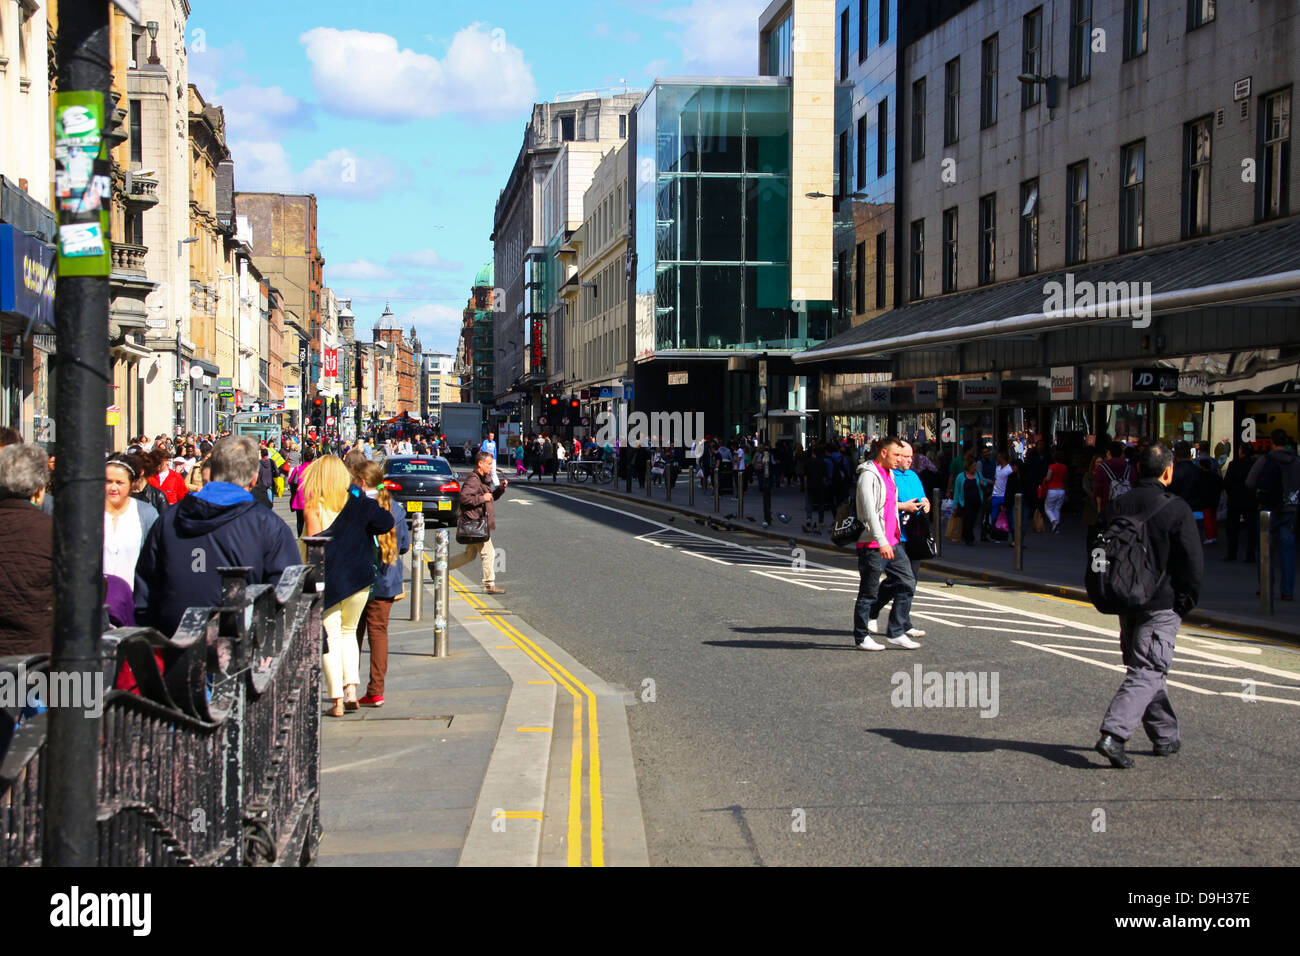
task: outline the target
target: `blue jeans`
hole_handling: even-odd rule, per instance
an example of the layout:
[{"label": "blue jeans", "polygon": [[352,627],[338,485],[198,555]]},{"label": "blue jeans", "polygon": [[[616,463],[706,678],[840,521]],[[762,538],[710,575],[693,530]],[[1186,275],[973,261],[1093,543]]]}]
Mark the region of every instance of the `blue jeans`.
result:
[{"label": "blue jeans", "polygon": [[1278,568],[1280,575],[1280,595],[1293,598],[1295,589],[1297,545],[1292,516],[1286,515],[1283,525],[1272,528],[1270,546],[1273,550],[1272,561],[1273,565]]},{"label": "blue jeans", "polygon": [[[894,559],[887,561],[878,548],[858,548],[858,562],[860,577],[859,589],[855,604],[854,619],[854,641],[860,643],[869,636],[868,624],[885,604],[892,602],[888,625],[888,637],[902,638],[910,625],[910,609],[916,583],[909,559],[901,543],[893,549]],[[881,578],[882,572],[885,576],[882,584]]]}]

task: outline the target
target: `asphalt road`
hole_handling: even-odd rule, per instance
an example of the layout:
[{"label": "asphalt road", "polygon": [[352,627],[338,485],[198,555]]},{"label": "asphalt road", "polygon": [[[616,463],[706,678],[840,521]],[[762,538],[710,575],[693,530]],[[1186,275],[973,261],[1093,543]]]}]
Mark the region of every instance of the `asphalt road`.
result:
[{"label": "asphalt road", "polygon": [[[505,551],[502,603],[607,681],[627,687],[632,742],[651,861],[660,865],[1245,865],[1293,863],[1300,840],[1299,765],[1300,651],[1268,642],[1198,630],[1180,634],[1170,696],[1182,722],[1183,750],[1172,758],[1155,758],[1141,731],[1130,744],[1138,766],[1117,771],[1091,750],[1102,715],[1122,676],[1113,619],[1071,602],[923,575],[913,622],[927,631],[919,650],[864,653],[851,646],[851,617],[856,578],[852,556],[820,552],[791,556],[752,536],[710,530],[685,517],[546,485],[513,485],[497,509],[496,547]],[[929,707],[924,696],[907,695],[913,706],[896,706],[916,666],[942,674],[971,672],[984,681],[985,700]]]}]

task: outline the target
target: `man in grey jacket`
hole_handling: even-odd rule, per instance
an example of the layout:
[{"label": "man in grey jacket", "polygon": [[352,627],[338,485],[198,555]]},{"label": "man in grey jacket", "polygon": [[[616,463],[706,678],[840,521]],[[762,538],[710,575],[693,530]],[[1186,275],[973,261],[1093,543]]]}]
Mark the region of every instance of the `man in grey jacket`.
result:
[{"label": "man in grey jacket", "polygon": [[880,440],[874,460],[862,463],[857,467],[856,510],[858,518],[865,526],[857,545],[860,580],[854,615],[854,640],[858,650],[883,651],[886,646],[871,638],[872,606],[892,602],[886,643],[907,650],[922,646],[906,635],[911,602],[915,589],[915,577],[901,541],[897,494],[892,472],[902,452],[901,441],[891,437]]}]

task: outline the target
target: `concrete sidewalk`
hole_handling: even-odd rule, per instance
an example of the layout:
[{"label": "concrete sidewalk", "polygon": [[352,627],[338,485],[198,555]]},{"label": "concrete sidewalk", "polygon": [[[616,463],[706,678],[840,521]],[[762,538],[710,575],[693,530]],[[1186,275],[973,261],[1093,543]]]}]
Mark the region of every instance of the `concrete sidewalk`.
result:
[{"label": "concrete sidewalk", "polygon": [[[433,588],[425,586],[424,622],[409,622],[409,600],[395,603],[390,628],[390,655],[383,708],[362,708],[341,718],[322,717],[321,805],[324,834],[317,863],[322,866],[453,866],[458,863],[511,693],[513,681],[453,616],[449,615],[449,658],[434,658]],[[361,656],[362,694],[369,665],[368,646]]]},{"label": "concrete sidewalk", "polygon": [[[1006,543],[979,543],[969,547],[941,540],[941,558],[924,563],[928,570],[972,576],[993,582],[1087,600],[1083,585],[1085,562],[1085,533],[1078,514],[1064,514],[1061,535],[1035,534],[1026,522],[1023,570],[1014,569],[1014,550]],[[799,547],[833,548],[829,538],[834,513],[825,513],[820,536],[802,531],[806,516],[805,497],[795,488],[776,488],[772,495],[772,525],[763,530],[763,502],[756,481],[751,480],[742,501],[732,494],[721,495],[715,512],[713,491],[704,492],[695,482],[694,505],[688,504],[690,491],[684,473],[672,488],[670,501],[664,484],[651,484],[649,497],[634,478],[629,494],[625,480],[597,486],[591,481],[572,483],[571,487],[632,502],[670,508],[678,512],[731,525],[738,530],[787,542],[793,537]],[[1205,546],[1205,581],[1200,603],[1187,622],[1300,642],[1300,603],[1275,601],[1272,616],[1261,612],[1258,590],[1258,565],[1244,563],[1242,550],[1236,562],[1225,562],[1226,538],[1221,527],[1218,543]],[[570,485],[561,474],[558,485]],[[789,522],[779,520],[783,513]]]}]

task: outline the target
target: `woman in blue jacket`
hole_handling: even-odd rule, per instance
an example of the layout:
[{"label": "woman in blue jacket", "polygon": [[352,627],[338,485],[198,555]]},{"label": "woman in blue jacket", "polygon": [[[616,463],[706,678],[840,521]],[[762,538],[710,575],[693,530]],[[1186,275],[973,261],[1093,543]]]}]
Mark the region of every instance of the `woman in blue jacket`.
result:
[{"label": "woman in blue jacket", "polygon": [[365,696],[358,701],[361,706],[381,707],[384,703],[385,679],[388,661],[388,623],[393,604],[403,594],[406,577],[402,556],[411,548],[411,536],[407,526],[405,506],[394,502],[385,487],[383,469],[375,462],[366,462],[354,472],[365,496],[378,502],[378,506],[392,513],[395,523],[393,530],[375,538],[378,551],[374,588],[363,612],[357,631],[358,646],[369,636],[370,643],[369,679]]}]

